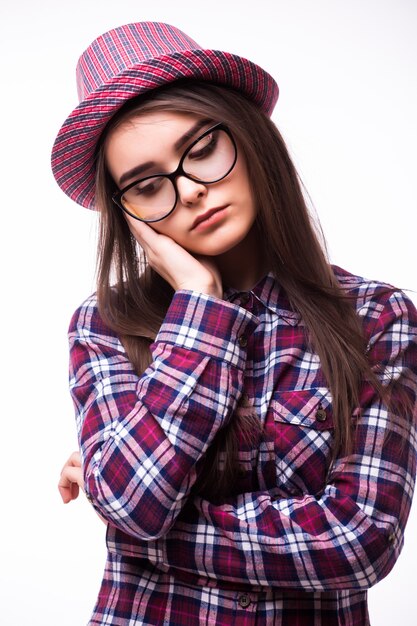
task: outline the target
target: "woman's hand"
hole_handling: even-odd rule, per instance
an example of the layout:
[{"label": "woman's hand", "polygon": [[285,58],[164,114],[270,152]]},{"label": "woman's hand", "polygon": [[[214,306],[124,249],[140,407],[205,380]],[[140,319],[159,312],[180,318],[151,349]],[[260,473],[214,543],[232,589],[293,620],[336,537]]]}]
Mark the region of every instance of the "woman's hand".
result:
[{"label": "woman's hand", "polygon": [[213,260],[209,257],[195,257],[169,237],[156,232],[147,224],[126,216],[131,231],[135,238],[144,250],[150,266],[168,282],[176,290],[191,290],[221,298],[223,294],[221,276]]},{"label": "woman's hand", "polygon": [[72,453],[66,462],[61,472],[58,488],[59,492],[64,503],[67,503],[78,498],[80,488],[84,492],[84,485],[80,453],[77,451]]},{"label": "woman's hand", "polygon": [[[68,503],[73,500],[77,499],[81,488],[84,493],[84,484],[81,460],[81,457],[78,451],[74,451],[70,456],[63,467],[58,485],[59,492],[64,503]],[[107,521],[97,513],[100,520],[107,524]]]}]

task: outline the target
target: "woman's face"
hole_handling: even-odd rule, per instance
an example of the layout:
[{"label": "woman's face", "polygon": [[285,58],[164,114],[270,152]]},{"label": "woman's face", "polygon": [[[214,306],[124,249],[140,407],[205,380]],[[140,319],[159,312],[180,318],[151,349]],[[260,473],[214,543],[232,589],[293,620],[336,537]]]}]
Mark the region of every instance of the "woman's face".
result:
[{"label": "woman's face", "polygon": [[[249,234],[255,221],[256,211],[248,179],[246,164],[238,149],[237,161],[231,172],[223,179],[216,183],[204,184],[189,179],[181,175],[176,178],[178,201],[175,209],[166,219],[150,224],[154,230],[170,237],[191,253],[205,255],[216,256],[229,251],[244,241]],[[134,117],[124,122],[109,133],[105,146],[106,163],[115,182],[122,189],[137,179],[154,174],[169,173],[175,171],[184,152],[191,143],[214,124],[209,122],[201,124],[202,120],[194,115],[170,112],[153,112]],[[138,168],[142,169],[139,175],[134,173]],[[146,169],[140,168],[146,164]]]}]

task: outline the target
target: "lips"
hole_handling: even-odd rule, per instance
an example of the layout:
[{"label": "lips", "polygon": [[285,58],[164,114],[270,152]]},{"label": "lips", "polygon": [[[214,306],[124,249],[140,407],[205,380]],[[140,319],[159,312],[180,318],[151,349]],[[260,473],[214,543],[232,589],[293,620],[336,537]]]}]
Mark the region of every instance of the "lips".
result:
[{"label": "lips", "polygon": [[226,208],[227,205],[211,209],[202,214],[197,217],[193,223],[191,230],[195,228],[201,223],[207,220],[212,216],[222,210]]}]

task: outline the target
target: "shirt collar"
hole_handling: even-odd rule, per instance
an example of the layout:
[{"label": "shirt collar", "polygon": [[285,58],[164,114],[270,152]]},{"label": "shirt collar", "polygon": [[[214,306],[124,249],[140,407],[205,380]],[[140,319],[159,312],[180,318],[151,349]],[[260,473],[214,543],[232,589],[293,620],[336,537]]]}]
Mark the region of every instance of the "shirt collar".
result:
[{"label": "shirt collar", "polygon": [[300,314],[293,309],[285,292],[272,273],[268,273],[248,292],[244,292],[231,288],[226,288],[224,295],[225,299],[231,302],[236,300],[244,293],[250,293],[267,308],[281,318],[287,323],[292,326],[298,325],[301,320]]}]

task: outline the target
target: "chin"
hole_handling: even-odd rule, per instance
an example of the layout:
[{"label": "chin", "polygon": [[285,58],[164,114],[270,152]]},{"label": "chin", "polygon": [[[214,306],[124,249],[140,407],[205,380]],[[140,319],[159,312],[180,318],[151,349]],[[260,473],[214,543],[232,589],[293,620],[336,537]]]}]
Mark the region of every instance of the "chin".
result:
[{"label": "chin", "polygon": [[200,246],[190,246],[186,248],[190,253],[205,256],[216,257],[227,253],[231,251],[243,241],[238,239],[231,242],[215,242]]}]

